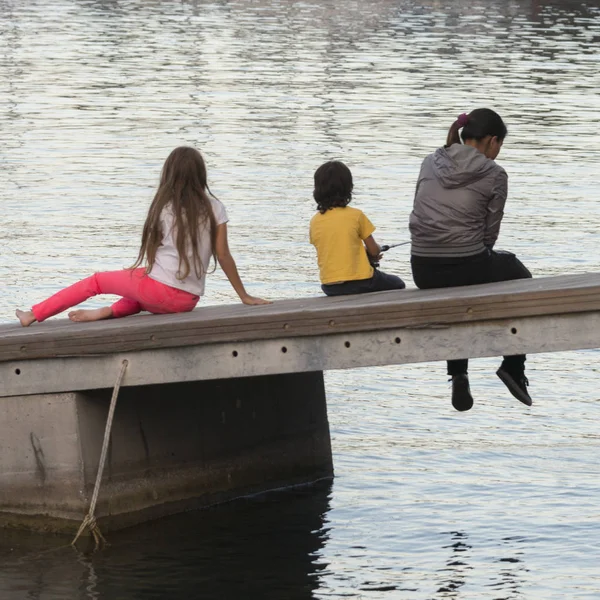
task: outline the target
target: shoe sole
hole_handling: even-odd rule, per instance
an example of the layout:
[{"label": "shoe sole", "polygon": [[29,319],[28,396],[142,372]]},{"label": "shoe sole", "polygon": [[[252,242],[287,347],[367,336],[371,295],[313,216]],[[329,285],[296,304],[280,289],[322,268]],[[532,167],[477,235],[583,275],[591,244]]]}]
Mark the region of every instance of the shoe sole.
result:
[{"label": "shoe sole", "polygon": [[512,395],[518,400],[527,406],[532,406],[532,401],[530,397],[525,395],[516,382],[510,375],[503,370],[499,369],[496,373],[497,375],[505,385]]}]

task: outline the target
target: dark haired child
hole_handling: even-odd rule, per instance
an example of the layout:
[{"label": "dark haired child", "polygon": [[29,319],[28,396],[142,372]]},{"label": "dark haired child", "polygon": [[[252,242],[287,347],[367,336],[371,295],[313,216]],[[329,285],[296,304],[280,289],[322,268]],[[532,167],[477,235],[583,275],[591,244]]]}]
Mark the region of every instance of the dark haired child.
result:
[{"label": "dark haired child", "polygon": [[[507,195],[507,175],[505,170],[495,162],[508,131],[501,117],[491,109],[482,108],[459,116],[449,129],[446,145],[425,158],[420,171],[409,226],[411,233],[411,265],[415,284],[421,289],[428,289],[479,284],[532,277],[530,272],[513,253],[492,250],[498,237]],[[533,404],[527,389],[528,381],[524,373],[525,355],[505,356],[497,374],[514,397],[528,406]],[[473,404],[467,372],[468,359],[448,360],[448,373],[452,381],[452,404],[458,410],[469,410]]]},{"label": "dark haired child", "polygon": [[316,248],[322,291],[329,296],[356,294],[389,290],[405,289],[405,283],[397,276],[384,273],[373,267],[371,263],[381,258],[381,249],[372,235],[376,228],[361,210],[348,206],[352,197],[353,184],[352,175],[348,167],[340,161],[329,161],[320,166],[314,174],[314,196],[318,211],[310,221],[310,241]]}]

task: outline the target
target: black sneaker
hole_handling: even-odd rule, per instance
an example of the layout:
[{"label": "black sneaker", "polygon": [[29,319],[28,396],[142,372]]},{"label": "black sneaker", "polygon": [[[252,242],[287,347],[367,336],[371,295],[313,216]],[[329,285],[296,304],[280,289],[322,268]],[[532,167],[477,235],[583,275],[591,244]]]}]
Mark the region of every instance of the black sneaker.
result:
[{"label": "black sneaker", "polygon": [[522,373],[516,375],[510,372],[501,366],[496,373],[514,397],[527,406],[532,406],[532,400],[528,393],[527,388],[529,384],[527,377]]},{"label": "black sneaker", "polygon": [[458,411],[467,411],[471,409],[474,402],[470,390],[469,380],[467,374],[458,374],[451,377],[452,387],[452,406]]}]

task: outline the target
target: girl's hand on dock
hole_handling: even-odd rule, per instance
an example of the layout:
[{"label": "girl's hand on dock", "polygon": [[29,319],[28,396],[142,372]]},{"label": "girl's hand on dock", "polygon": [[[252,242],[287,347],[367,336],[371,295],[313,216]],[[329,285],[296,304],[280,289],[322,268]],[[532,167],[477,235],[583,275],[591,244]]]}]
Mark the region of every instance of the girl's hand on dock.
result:
[{"label": "girl's hand on dock", "polygon": [[241,297],[242,302],[247,305],[259,305],[270,304],[273,302],[271,301],[249,295],[244,295],[246,296]]}]

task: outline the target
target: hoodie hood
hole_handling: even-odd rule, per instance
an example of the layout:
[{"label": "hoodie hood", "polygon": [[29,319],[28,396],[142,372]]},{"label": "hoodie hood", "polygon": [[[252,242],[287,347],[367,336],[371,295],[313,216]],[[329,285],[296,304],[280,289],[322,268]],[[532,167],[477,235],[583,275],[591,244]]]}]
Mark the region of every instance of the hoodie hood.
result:
[{"label": "hoodie hood", "polygon": [[444,188],[455,188],[464,186],[474,182],[484,177],[497,167],[496,163],[488,158],[474,147],[457,143],[450,146],[440,148],[433,154],[432,163],[434,174]]}]

